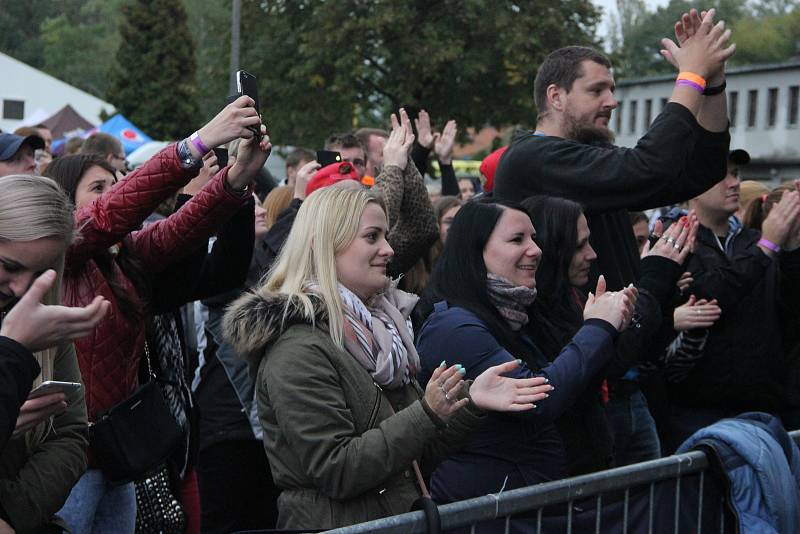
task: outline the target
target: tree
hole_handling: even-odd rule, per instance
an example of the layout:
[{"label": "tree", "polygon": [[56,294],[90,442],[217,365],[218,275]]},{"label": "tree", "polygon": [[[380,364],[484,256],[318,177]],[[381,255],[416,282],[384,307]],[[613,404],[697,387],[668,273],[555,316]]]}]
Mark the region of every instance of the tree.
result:
[{"label": "tree", "polygon": [[[120,41],[118,28],[120,17],[120,6],[124,0],[88,0],[77,10],[67,10],[42,22],[40,38],[44,54],[43,70],[60,79],[93,94],[100,96],[107,94],[110,84],[109,75]],[[80,56],[75,51],[91,51],[90,57]]]},{"label": "tree", "polygon": [[[0,51],[9,55],[36,68],[41,68],[44,62],[44,57],[40,40],[39,25],[54,9],[58,9],[57,2],[53,0],[28,0],[24,1],[12,0],[0,0]],[[74,0],[64,4],[75,4]]]},{"label": "tree", "polygon": [[135,0],[122,6],[122,22],[120,26],[121,42],[111,74],[111,88],[107,96],[120,112],[151,136],[162,139],[177,139],[185,136],[195,128],[199,115],[195,99],[196,95],[195,64],[193,39],[188,29],[186,12],[180,0]]},{"label": "tree", "polygon": [[791,13],[767,15],[757,19],[751,18],[743,18],[735,23],[734,28],[737,51],[732,60],[732,65],[744,65],[756,63],[771,63],[785,61],[800,52],[800,8],[795,8]]},{"label": "tree", "polygon": [[230,41],[231,0],[192,0],[188,16],[189,26],[196,41],[195,56],[197,67],[197,100],[203,121],[210,120],[226,103],[228,88]]},{"label": "tree", "polygon": [[[674,68],[660,56],[660,41],[664,36],[674,40],[674,24],[682,14],[697,6],[688,0],[670,0],[669,4],[658,8],[654,11],[639,16],[637,21],[623,34],[624,40],[613,54],[616,78],[636,77],[674,72]],[[724,19],[730,23],[745,16],[745,0],[714,0],[707,7],[715,7],[719,15],[716,20]]]},{"label": "tree", "polygon": [[388,113],[402,106],[427,109],[440,125],[447,118],[456,118],[462,127],[532,123],[536,120],[531,91],[533,75],[544,56],[554,49],[570,44],[595,44],[594,35],[599,13],[588,0],[536,0],[524,2],[505,0],[411,0],[404,2],[365,2],[357,0],[278,0],[269,2],[247,2],[243,7],[242,53],[243,67],[259,77],[262,111],[276,142],[319,146],[326,134],[358,125],[386,125]]}]

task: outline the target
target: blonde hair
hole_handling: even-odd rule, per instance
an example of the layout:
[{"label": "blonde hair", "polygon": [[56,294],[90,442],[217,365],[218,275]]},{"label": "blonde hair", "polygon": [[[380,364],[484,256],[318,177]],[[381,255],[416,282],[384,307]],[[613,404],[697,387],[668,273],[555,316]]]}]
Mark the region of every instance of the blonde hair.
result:
[{"label": "blonde hair", "polygon": [[[48,238],[61,240],[65,244],[53,267],[57,274],[57,278],[50,290],[44,296],[43,303],[47,305],[60,305],[60,292],[63,274],[65,252],[75,237],[73,207],[65,192],[50,178],[31,175],[9,175],[0,178],[0,242],[22,242]],[[34,354],[43,371],[33,386],[52,378],[53,364],[58,347],[53,347]]]},{"label": "blonde hair", "polygon": [[265,218],[266,228],[269,229],[274,225],[278,217],[291,203],[293,196],[294,188],[288,185],[274,188],[265,198],[262,207],[266,211]]},{"label": "blonde hair", "polygon": [[315,320],[315,308],[309,296],[309,285],[315,285],[314,292],[321,298],[328,315],[328,329],[330,337],[338,347],[344,348],[343,334],[344,320],[335,264],[336,254],[348,246],[356,238],[362,214],[369,203],[376,203],[386,212],[382,201],[365,190],[356,190],[328,187],[314,192],[303,202],[284,246],[270,271],[255,292],[265,297],[270,293],[278,293],[290,296],[283,311],[285,319],[293,302],[301,304],[305,318],[313,324]]}]

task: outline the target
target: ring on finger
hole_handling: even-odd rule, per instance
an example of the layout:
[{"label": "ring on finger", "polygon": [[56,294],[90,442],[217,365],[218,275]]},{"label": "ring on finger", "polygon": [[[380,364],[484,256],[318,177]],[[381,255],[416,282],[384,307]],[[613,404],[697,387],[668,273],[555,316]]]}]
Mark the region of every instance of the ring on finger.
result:
[{"label": "ring on finger", "polygon": [[673,244],[673,249],[674,247],[677,251],[678,250],[682,248],[681,244],[680,246],[677,242]]},{"label": "ring on finger", "polygon": [[666,242],[670,244],[674,244],[675,243],[675,239],[671,237],[667,237]]}]

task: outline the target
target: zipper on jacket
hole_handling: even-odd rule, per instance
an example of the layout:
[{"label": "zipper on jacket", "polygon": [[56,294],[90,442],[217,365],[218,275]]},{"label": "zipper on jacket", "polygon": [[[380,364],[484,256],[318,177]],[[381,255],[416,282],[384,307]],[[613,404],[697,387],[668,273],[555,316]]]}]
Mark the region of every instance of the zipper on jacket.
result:
[{"label": "zipper on jacket", "polygon": [[367,430],[371,429],[376,421],[379,409],[381,403],[382,393],[382,389],[377,383],[373,383],[377,389],[377,398],[373,407],[369,421],[367,426]]}]

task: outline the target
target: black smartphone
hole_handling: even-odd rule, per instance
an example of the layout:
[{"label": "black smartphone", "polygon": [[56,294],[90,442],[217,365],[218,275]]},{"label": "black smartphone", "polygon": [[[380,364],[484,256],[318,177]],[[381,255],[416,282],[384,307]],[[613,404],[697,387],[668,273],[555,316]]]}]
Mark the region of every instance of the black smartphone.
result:
[{"label": "black smartphone", "polygon": [[[246,95],[253,99],[256,112],[260,114],[260,108],[258,95],[257,78],[253,75],[243,70],[238,70],[236,76],[237,92],[239,96]],[[254,125],[249,128],[260,140],[261,134],[260,125]]]},{"label": "black smartphone", "polygon": [[341,154],[338,151],[320,150],[316,152],[316,160],[320,165],[322,167],[336,163],[342,162]]},{"label": "black smartphone", "polygon": [[213,151],[217,157],[218,165],[220,169],[226,167],[228,164],[228,149],[218,147],[213,149]]}]

